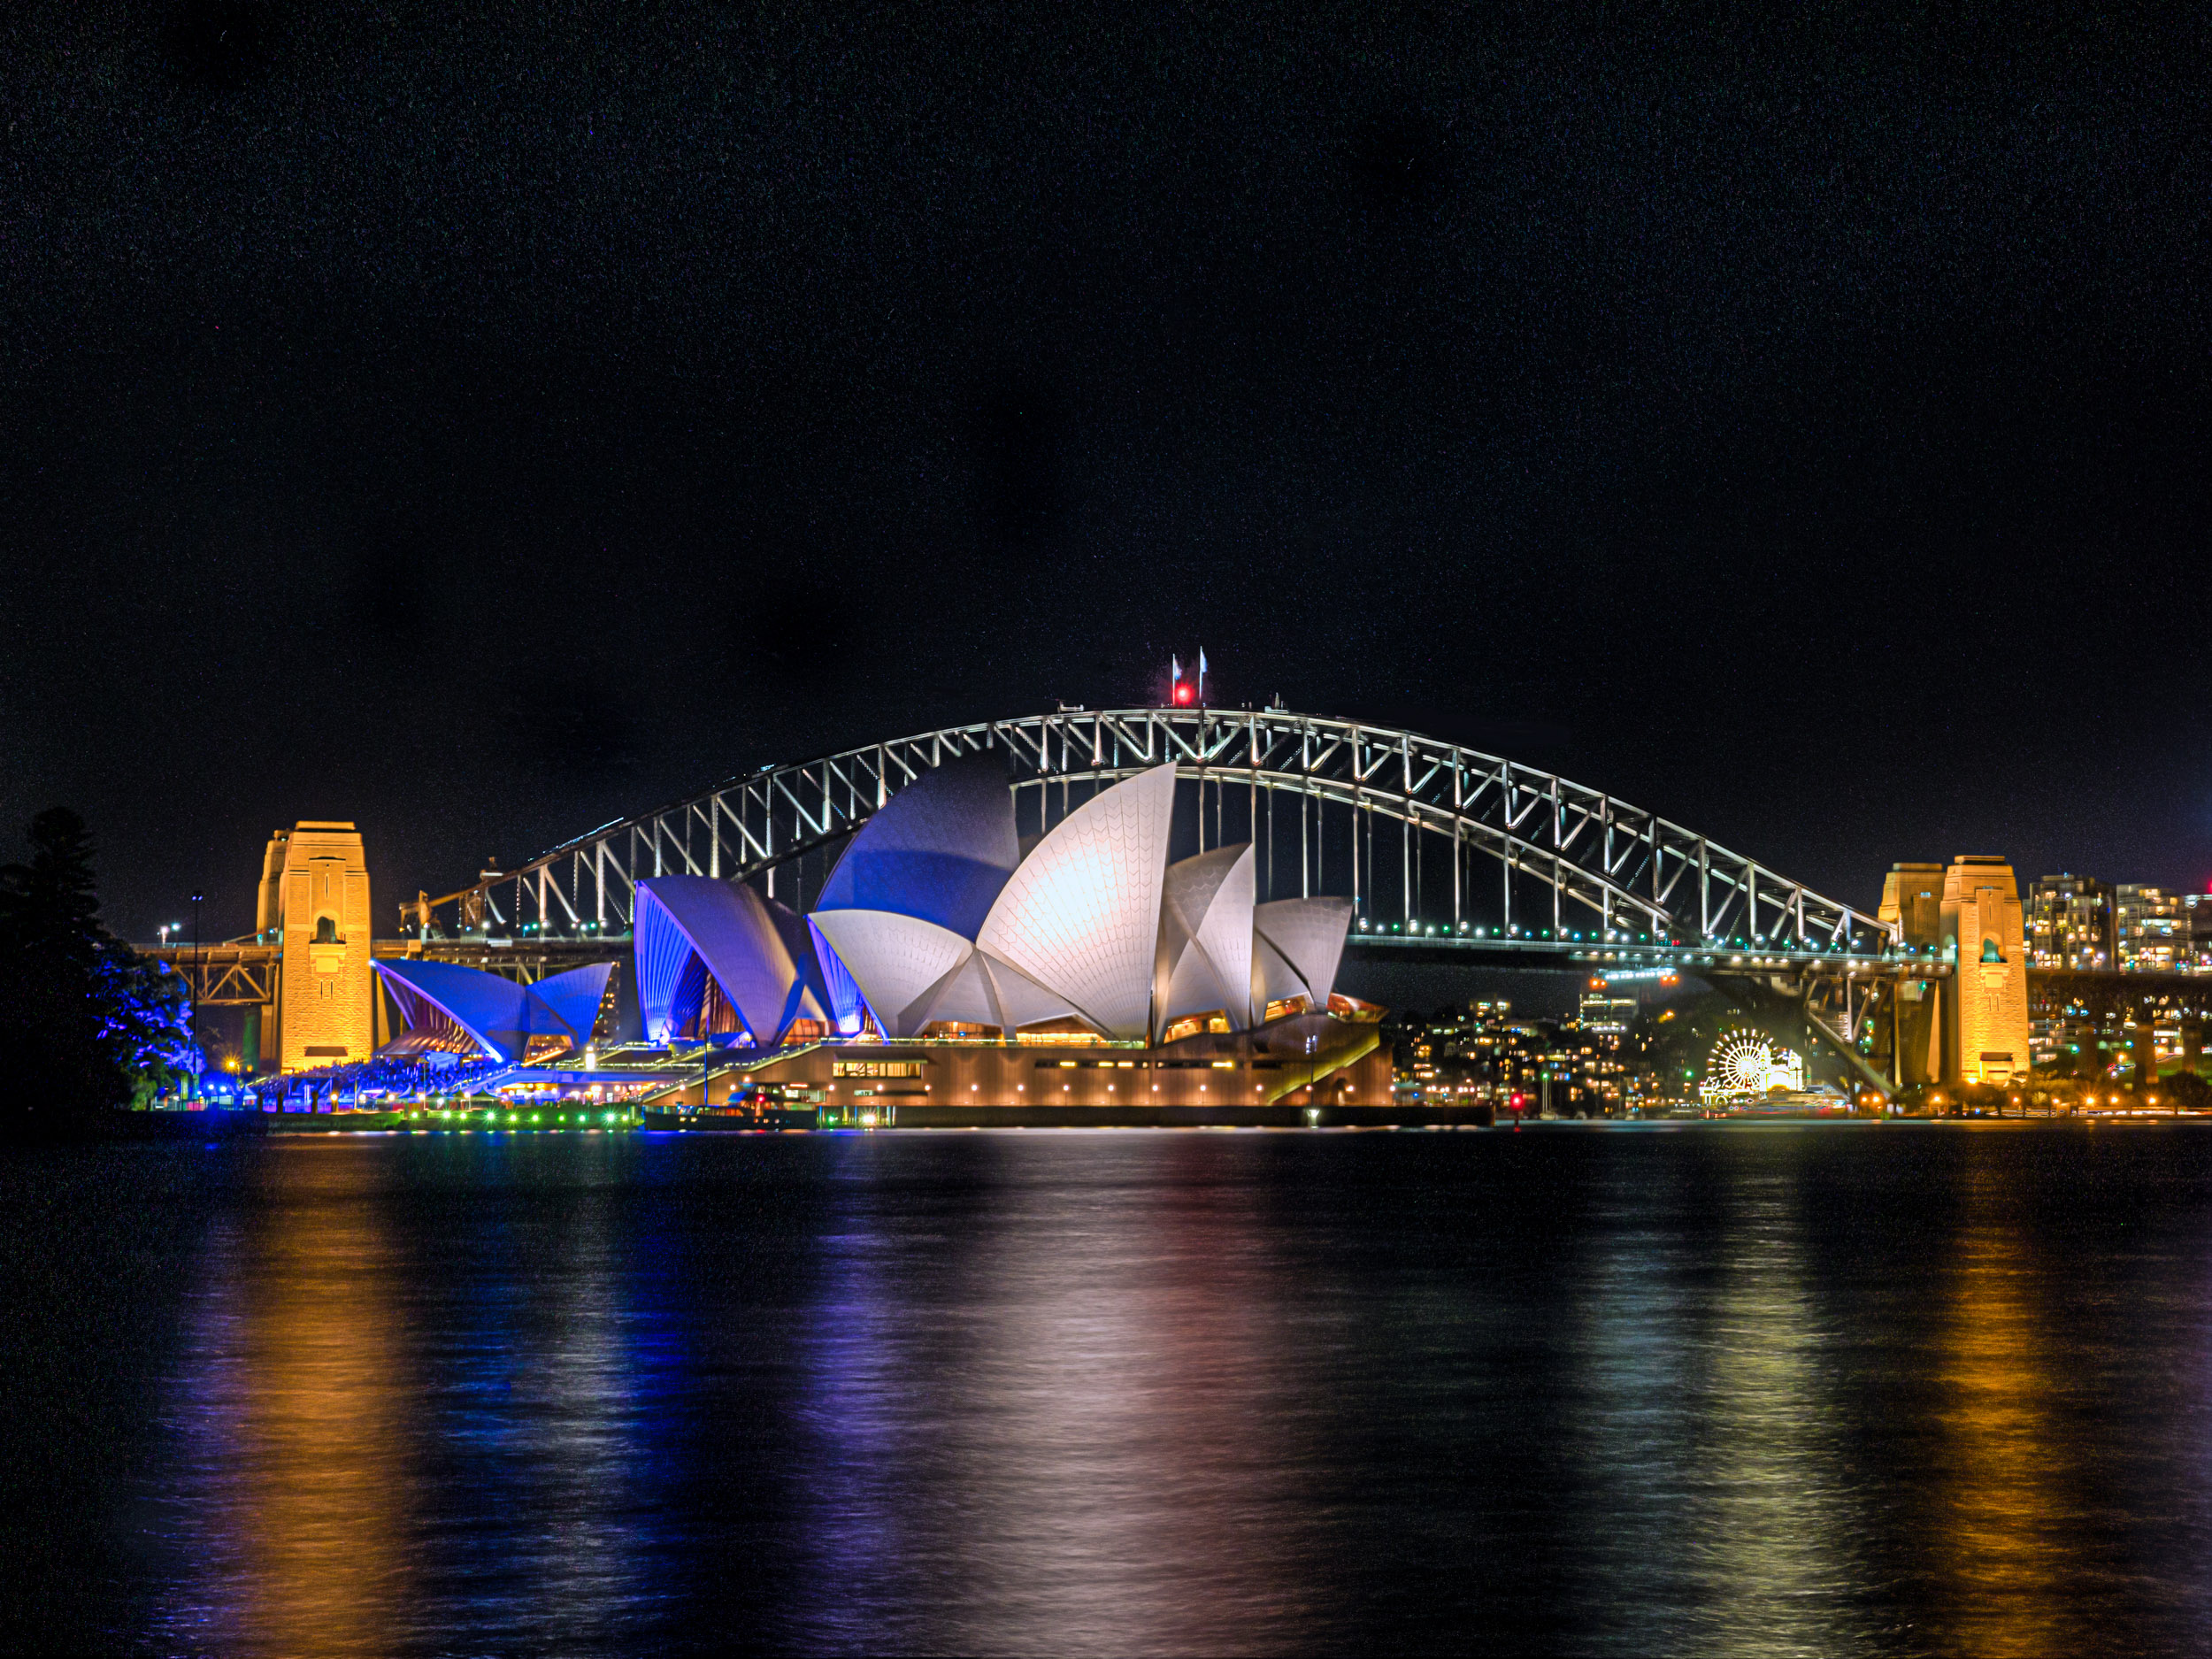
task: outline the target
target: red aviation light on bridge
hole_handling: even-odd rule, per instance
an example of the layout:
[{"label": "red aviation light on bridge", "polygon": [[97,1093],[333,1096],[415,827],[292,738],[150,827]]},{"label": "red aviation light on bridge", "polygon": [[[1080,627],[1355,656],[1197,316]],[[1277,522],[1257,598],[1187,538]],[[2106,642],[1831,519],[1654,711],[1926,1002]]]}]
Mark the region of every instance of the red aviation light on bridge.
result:
[{"label": "red aviation light on bridge", "polygon": [[1174,703],[1178,705],[1187,705],[1194,702],[1194,689],[1191,683],[1179,681],[1174,685],[1172,695]]}]

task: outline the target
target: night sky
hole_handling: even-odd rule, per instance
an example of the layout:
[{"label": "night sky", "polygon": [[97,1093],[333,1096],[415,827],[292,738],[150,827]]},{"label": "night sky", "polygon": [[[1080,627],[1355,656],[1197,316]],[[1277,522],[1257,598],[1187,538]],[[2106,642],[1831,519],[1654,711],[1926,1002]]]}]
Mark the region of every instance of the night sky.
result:
[{"label": "night sky", "polygon": [[2212,182],[2212,43],[2071,9],[1978,8],[1888,27],[1842,6],[1788,27],[1745,13],[1295,6],[887,10],[661,4],[26,4],[0,20],[0,827],[64,801],[100,835],[111,921],[142,939],[205,886],[211,937],[250,929],[262,842],[299,818],[357,819],[368,840],[380,933],[398,902],[761,763],[989,716],[1157,699],[1168,652],[1208,651],[1214,697],[1412,725],[1606,787],[1841,898],[1870,903],[1891,860],[1998,851],[2022,865],[2200,887],[2212,874],[2212,620],[2201,601],[2212,503],[2207,268]]}]

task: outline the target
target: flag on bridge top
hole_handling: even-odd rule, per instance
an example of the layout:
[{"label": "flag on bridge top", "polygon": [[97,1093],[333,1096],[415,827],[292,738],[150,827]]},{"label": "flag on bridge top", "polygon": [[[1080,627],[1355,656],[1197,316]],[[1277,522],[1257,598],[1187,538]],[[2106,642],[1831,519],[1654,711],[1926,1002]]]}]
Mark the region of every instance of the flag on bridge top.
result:
[{"label": "flag on bridge top", "polygon": [[1204,681],[1207,667],[1205,654],[1202,646],[1199,651],[1197,665],[1197,692],[1199,700],[1202,704],[1204,696]]}]

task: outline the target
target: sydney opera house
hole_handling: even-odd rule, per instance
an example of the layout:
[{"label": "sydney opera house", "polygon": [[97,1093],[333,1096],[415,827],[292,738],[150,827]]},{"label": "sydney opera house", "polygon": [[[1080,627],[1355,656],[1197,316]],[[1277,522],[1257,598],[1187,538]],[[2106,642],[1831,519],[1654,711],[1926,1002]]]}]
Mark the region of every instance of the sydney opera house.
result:
[{"label": "sydney opera house", "polygon": [[[1227,845],[1170,863],[1177,770],[1165,764],[1106,788],[1025,846],[1001,757],[987,753],[941,765],[896,794],[856,833],[803,917],[746,885],[690,875],[640,881],[633,920],[635,986],[642,1049],[687,1056],[692,1077],[675,1094],[693,1105],[811,1106],[830,1121],[959,1122],[1013,1111],[1030,1120],[1081,1119],[1104,1107],[1140,1121],[1155,1110],[1237,1117],[1264,1108],[1387,1104],[1391,1077],[1370,1009],[1333,994],[1352,906],[1338,897],[1257,902],[1251,846]],[[588,1043],[611,964],[524,987],[431,963],[379,963],[406,1031],[393,1046],[474,1049],[521,1064],[569,1055]]]}]

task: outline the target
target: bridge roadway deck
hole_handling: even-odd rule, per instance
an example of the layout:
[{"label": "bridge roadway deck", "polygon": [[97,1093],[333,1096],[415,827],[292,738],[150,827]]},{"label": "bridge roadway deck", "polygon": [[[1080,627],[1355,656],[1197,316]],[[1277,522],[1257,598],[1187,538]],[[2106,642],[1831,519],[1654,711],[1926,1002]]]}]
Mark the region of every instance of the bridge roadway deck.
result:
[{"label": "bridge roadway deck", "polygon": [[1942,956],[1784,949],[1736,949],[1646,943],[1623,943],[1355,931],[1347,938],[1347,953],[1371,959],[1438,964],[1594,972],[1670,968],[1686,972],[1802,973],[1911,979],[1949,978],[1955,965]]},{"label": "bridge roadway deck", "polygon": [[[1697,975],[1803,974],[1868,979],[1926,980],[1950,978],[1955,964],[1939,956],[1816,950],[1728,950],[1701,947],[1355,931],[1347,940],[1347,954],[1368,961],[1589,973],[1669,969]],[[626,933],[492,939],[376,940],[371,948],[376,959],[418,957],[487,970],[531,980],[588,964],[627,958],[633,942]],[[204,1006],[265,1004],[273,1000],[271,974],[280,954],[276,944],[248,940],[195,948],[178,944],[137,947],[196,980]],[[2028,975],[2039,1004],[2055,996],[2090,1003],[2122,998],[2179,996],[2212,1002],[2212,976],[2029,967]]]},{"label": "bridge roadway deck", "polygon": [[[1947,978],[1954,969],[1939,957],[1814,950],[1724,950],[1682,946],[1357,931],[1348,936],[1347,953],[1368,960],[1584,973],[1671,968],[1692,973],[1806,973],[1860,979],[1928,979]],[[572,968],[629,956],[633,940],[626,934],[548,935],[515,938],[379,939],[372,943],[373,959],[426,959],[496,972],[528,982]],[[265,1005],[274,1002],[274,972],[281,949],[273,942],[247,939],[198,947],[177,944],[138,947],[147,954],[167,962],[194,983],[202,1006]]]},{"label": "bridge roadway deck", "polygon": [[[593,936],[495,941],[479,937],[447,940],[377,939],[371,943],[372,959],[396,960],[413,957],[472,967],[531,981],[568,970],[603,961],[626,959],[632,944],[628,935]],[[188,944],[134,945],[134,949],[170,964],[196,986],[201,1006],[267,1006],[275,1001],[274,972],[282,950],[277,943],[246,938],[196,947]]]}]

